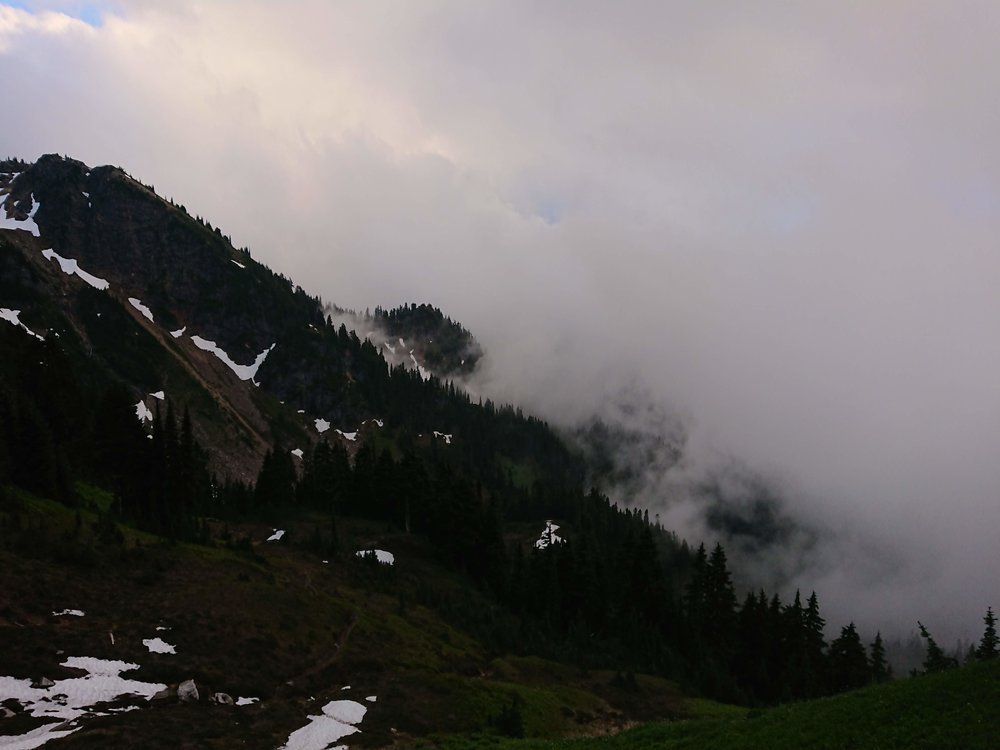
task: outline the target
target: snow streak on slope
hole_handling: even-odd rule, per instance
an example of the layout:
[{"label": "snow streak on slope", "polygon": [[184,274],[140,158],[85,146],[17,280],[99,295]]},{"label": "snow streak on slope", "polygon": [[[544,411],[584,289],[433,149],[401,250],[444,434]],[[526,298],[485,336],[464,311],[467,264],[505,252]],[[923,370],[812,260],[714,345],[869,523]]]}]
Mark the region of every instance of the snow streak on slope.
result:
[{"label": "snow streak on slope", "polygon": [[259,368],[275,345],[273,344],[259,354],[251,365],[237,365],[214,341],[210,341],[198,336],[191,336],[192,342],[199,348],[213,353],[236,374],[238,378],[244,381],[250,380],[252,382]]},{"label": "snow streak on slope", "polygon": [[154,322],[153,316],[151,310],[138,299],[133,297],[129,297],[128,300],[130,304],[151,322]]},{"label": "snow streak on slope", "polygon": [[62,271],[68,275],[76,275],[84,281],[96,289],[101,290],[107,290],[110,286],[108,281],[95,276],[87,272],[80,268],[76,260],[65,258],[61,256],[51,249],[47,249],[42,251],[43,256],[49,260],[55,259],[59,264]]},{"label": "snow streak on slope", "polygon": [[19,320],[20,310],[14,310],[6,308],[0,308],[0,318],[12,324],[21,328],[31,335],[40,340],[44,340],[43,337],[35,333]]}]

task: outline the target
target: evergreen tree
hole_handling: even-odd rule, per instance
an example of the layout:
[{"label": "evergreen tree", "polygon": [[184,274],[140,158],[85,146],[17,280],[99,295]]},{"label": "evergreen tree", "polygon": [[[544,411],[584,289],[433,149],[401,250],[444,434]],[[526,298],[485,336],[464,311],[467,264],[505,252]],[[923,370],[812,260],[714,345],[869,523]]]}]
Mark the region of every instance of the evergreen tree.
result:
[{"label": "evergreen tree", "polygon": [[988,607],[986,615],[984,617],[985,628],[983,636],[978,647],[975,652],[976,657],[982,661],[992,660],[997,658],[998,654],[998,638],[996,628],[996,619],[991,607]]},{"label": "evergreen tree", "polygon": [[876,636],[870,647],[870,654],[869,667],[872,682],[879,683],[887,681],[891,678],[891,668],[887,660],[884,645],[879,631]]},{"label": "evergreen tree", "polygon": [[926,640],[926,655],[923,665],[924,673],[934,673],[943,671],[953,668],[957,666],[957,661],[953,658],[947,656],[922,624],[918,620],[918,627],[920,632],[920,636]]},{"label": "evergreen tree", "polygon": [[840,636],[831,643],[829,657],[830,687],[835,692],[850,690],[864,686],[870,681],[870,669],[865,650],[853,622],[841,629]]}]

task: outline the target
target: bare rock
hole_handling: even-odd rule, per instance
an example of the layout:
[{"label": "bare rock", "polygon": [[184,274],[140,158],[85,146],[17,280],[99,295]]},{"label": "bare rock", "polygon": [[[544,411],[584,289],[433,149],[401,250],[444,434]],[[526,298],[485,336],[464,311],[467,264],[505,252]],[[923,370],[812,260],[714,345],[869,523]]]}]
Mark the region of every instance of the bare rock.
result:
[{"label": "bare rock", "polygon": [[167,686],[167,687],[159,691],[152,696],[151,700],[155,701],[166,700],[177,697],[178,689],[176,686]]},{"label": "bare rock", "polygon": [[196,702],[200,700],[198,689],[193,679],[189,679],[180,683],[177,688],[177,697],[182,702]]},{"label": "bare rock", "polygon": [[227,693],[221,692],[217,692],[212,695],[210,700],[215,703],[222,705],[234,705],[235,702],[232,696]]},{"label": "bare rock", "polygon": [[52,680],[48,678],[43,676],[36,680],[31,683],[31,687],[35,689],[46,689],[53,686],[55,684]]}]

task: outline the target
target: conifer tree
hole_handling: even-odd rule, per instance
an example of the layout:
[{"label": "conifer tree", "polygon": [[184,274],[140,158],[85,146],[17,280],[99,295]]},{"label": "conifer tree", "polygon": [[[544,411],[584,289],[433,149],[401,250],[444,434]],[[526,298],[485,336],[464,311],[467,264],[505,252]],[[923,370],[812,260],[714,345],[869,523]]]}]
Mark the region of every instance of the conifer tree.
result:
[{"label": "conifer tree", "polygon": [[998,638],[996,628],[996,619],[991,607],[988,607],[986,615],[984,617],[985,628],[983,636],[975,653],[977,658],[982,661],[992,660],[997,658],[998,654]]},{"label": "conifer tree", "polygon": [[925,673],[934,673],[944,671],[958,665],[955,659],[947,656],[922,624],[918,620],[918,626],[921,637],[925,639],[927,643],[926,650],[926,655],[923,665]]},{"label": "conifer tree", "polygon": [[830,686],[834,692],[854,689],[863,686],[869,682],[870,670],[865,650],[853,622],[841,629],[840,636],[831,643],[829,656]]},{"label": "conifer tree", "polygon": [[872,681],[876,683],[885,682],[891,678],[891,668],[887,661],[884,645],[879,631],[876,636],[870,647],[870,653],[869,666]]}]

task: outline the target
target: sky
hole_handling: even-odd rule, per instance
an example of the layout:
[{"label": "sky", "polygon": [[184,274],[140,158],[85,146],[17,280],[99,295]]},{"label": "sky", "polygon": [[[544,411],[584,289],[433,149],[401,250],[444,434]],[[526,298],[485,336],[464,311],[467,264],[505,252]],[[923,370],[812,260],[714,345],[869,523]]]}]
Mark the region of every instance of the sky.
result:
[{"label": "sky", "polygon": [[199,2],[21,0],[0,3],[0,94],[5,103],[0,153],[30,159],[56,151],[93,165],[114,163],[221,228],[258,259],[330,302],[357,309],[429,301],[471,329],[491,354],[476,388],[569,427],[595,414],[641,432],[683,435],[680,462],[642,460],[647,476],[635,499],[692,538],[712,538],[704,498],[692,489],[712,480],[736,504],[762,482],[795,532],[781,548],[744,556],[742,563],[786,588],[816,589],[831,623],[908,631],[919,616],[940,639],[978,633],[986,605],[1000,606],[996,535],[1000,525],[1000,293],[1000,48],[1000,5],[992,2],[641,2],[399,1]]}]

